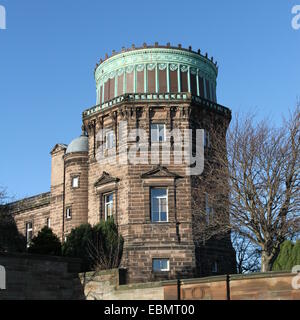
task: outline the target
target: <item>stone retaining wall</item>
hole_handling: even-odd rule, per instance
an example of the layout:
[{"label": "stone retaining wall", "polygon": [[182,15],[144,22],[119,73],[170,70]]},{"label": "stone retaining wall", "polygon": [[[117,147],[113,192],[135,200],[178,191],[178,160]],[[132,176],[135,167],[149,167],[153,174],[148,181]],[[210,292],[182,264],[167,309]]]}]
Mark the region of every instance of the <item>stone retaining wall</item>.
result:
[{"label": "stone retaining wall", "polygon": [[36,255],[0,253],[0,264],[6,268],[6,290],[0,290],[0,300],[80,300],[84,299],[93,300],[210,300],[300,300],[300,290],[292,287],[292,281],[296,275],[291,273],[261,273],[246,275],[240,275],[222,276],[174,281],[166,281],[124,285],[119,285],[124,282],[124,270],[116,269],[91,273],[79,274],[80,268],[80,260]]},{"label": "stone retaining wall", "polygon": [[80,260],[76,259],[69,259],[57,257],[21,254],[14,254],[0,253],[0,265],[4,266],[6,271],[6,290],[0,290],[0,300],[63,300],[84,299],[83,289],[78,276],[80,269]]}]

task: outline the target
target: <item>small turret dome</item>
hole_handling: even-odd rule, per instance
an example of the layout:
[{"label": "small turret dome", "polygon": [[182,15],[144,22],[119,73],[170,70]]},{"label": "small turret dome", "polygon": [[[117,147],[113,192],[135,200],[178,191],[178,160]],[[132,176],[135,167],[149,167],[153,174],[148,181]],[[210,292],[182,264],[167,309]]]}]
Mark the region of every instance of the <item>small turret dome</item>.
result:
[{"label": "small turret dome", "polygon": [[78,152],[88,152],[88,137],[85,135],[81,135],[81,136],[73,140],[69,145],[67,149],[66,154]]}]

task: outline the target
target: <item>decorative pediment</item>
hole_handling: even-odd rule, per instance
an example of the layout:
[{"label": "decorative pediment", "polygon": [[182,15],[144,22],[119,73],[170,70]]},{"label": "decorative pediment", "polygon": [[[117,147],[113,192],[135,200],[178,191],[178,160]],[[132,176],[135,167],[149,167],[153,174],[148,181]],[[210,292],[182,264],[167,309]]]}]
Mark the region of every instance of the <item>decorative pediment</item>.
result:
[{"label": "decorative pediment", "polygon": [[116,183],[120,180],[118,178],[112,177],[109,173],[105,172],[103,172],[102,176],[96,181],[95,186],[96,187],[98,187],[106,185],[112,183]]},{"label": "decorative pediment", "polygon": [[144,179],[167,178],[175,179],[180,178],[182,177],[170,171],[165,167],[159,166],[157,166],[157,167],[141,175],[141,178]]},{"label": "decorative pediment", "polygon": [[58,143],[60,144],[56,144],[53,148],[50,153],[51,155],[58,152],[62,150],[66,150],[68,146],[65,144]]}]

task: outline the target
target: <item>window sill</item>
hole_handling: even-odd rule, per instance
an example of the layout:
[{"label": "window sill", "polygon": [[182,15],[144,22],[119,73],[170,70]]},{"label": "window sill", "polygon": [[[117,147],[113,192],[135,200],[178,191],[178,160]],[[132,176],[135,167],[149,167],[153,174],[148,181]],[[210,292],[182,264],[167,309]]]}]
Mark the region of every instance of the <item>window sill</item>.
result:
[{"label": "window sill", "polygon": [[155,222],[151,221],[150,224],[155,225],[167,225],[171,223],[172,222],[166,221],[168,222]]}]

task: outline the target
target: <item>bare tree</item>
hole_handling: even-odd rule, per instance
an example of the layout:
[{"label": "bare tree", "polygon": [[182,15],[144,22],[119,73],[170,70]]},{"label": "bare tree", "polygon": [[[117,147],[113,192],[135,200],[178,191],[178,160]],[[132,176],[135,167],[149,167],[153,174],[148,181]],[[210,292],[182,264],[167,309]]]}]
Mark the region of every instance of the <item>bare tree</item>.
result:
[{"label": "bare tree", "polygon": [[261,272],[270,271],[279,251],[282,242],[298,233],[300,228],[299,206],[300,198],[300,106],[298,105],[290,115],[289,120],[284,119],[283,124],[280,128],[273,128],[266,119],[257,123],[252,115],[244,118],[240,116],[235,118],[231,127],[227,133],[227,146],[225,142],[226,126],[219,125],[211,129],[211,147],[206,157],[205,171],[202,176],[194,178],[193,190],[197,195],[194,205],[194,224],[197,231],[199,240],[203,240],[224,235],[231,230],[248,239],[261,249]]},{"label": "bare tree", "polygon": [[124,241],[122,236],[119,233],[118,228],[112,219],[107,220],[109,221],[103,222],[93,228],[93,237],[88,242],[87,251],[89,256],[92,263],[92,266],[95,271],[104,270],[114,269],[120,266],[123,250],[123,245]]},{"label": "bare tree", "polygon": [[4,204],[6,203],[7,197],[6,189],[2,187],[0,187],[0,205],[3,209]]},{"label": "bare tree", "polygon": [[246,236],[240,236],[237,232],[233,232],[232,236],[232,240],[233,246],[236,252],[237,272],[240,274],[256,272],[260,271],[260,258],[261,252],[258,246],[254,245]]},{"label": "bare tree", "polygon": [[115,243],[108,243],[103,240],[98,234],[93,241],[89,241],[87,250],[93,265],[93,268],[96,272],[102,270],[108,270],[118,268],[120,265],[123,248],[123,243],[120,237],[113,242]]}]

